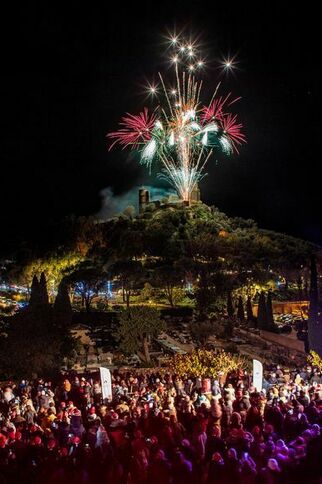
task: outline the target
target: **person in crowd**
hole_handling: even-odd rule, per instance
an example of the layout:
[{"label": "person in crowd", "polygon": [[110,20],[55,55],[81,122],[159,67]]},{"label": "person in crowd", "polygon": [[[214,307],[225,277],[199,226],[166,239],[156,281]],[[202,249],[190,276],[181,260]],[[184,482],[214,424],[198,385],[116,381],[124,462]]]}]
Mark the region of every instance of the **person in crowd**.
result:
[{"label": "person in crowd", "polygon": [[25,482],[98,482],[158,484],[214,484],[218,483],[255,484],[288,484],[306,481],[299,477],[305,475],[308,482],[318,482],[322,474],[322,399],[321,372],[311,367],[297,368],[295,372],[277,365],[264,374],[265,389],[259,393],[252,388],[245,370],[227,376],[226,382],[221,375],[205,386],[201,378],[180,377],[165,370],[161,373],[151,370],[115,371],[112,375],[112,399],[103,401],[100,380],[85,375],[67,374],[55,382],[44,378],[33,381],[7,382],[0,386],[0,482],[6,484]]}]

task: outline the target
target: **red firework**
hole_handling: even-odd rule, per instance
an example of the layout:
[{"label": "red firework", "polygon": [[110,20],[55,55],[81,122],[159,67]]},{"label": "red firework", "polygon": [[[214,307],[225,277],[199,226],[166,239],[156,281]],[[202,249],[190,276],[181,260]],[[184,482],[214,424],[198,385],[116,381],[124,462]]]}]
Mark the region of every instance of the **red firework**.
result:
[{"label": "red firework", "polygon": [[[230,93],[225,97],[215,98],[209,105],[202,108],[201,111],[202,112],[201,119],[202,125],[210,122],[213,120],[217,120],[221,121],[225,114],[223,110],[224,107],[231,95]],[[230,106],[239,100],[242,97],[237,97],[230,102],[226,107]]]},{"label": "red firework", "polygon": [[227,137],[228,137],[235,152],[239,153],[237,146],[243,144],[241,143],[246,143],[246,139],[244,135],[241,131],[243,125],[237,122],[237,116],[229,113],[222,117],[221,121],[221,125],[224,132]]},{"label": "red firework", "polygon": [[122,122],[119,123],[122,127],[117,131],[107,134],[107,137],[114,140],[109,148],[109,152],[116,143],[120,144],[124,149],[131,144],[133,148],[137,148],[139,144],[147,142],[151,139],[151,130],[155,124],[156,116],[153,112],[150,116],[146,107],[142,112],[137,115],[128,114],[122,118]]}]

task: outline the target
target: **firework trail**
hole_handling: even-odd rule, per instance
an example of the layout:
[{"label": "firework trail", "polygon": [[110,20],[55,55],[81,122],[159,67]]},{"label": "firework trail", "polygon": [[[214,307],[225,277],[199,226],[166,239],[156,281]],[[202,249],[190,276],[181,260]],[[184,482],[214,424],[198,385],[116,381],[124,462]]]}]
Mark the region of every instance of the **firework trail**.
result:
[{"label": "firework trail", "polygon": [[247,141],[242,131],[242,124],[238,122],[237,116],[227,111],[231,105],[241,98],[231,98],[231,93],[225,96],[217,96],[219,83],[208,105],[203,105],[200,101],[202,81],[196,78],[205,63],[201,60],[196,60],[197,52],[193,46],[174,38],[172,40],[174,53],[171,59],[175,73],[175,88],[168,89],[161,73],[159,75],[161,88],[150,87],[151,94],[157,95],[159,103],[154,112],[149,114],[147,107],[137,115],[127,114],[122,119],[118,130],[107,135],[112,141],[109,150],[117,143],[124,149],[129,146],[133,149],[140,150],[140,162],[150,168],[152,163],[159,162],[161,169],[159,176],[167,180],[177,191],[182,200],[189,201],[193,190],[205,174],[204,169],[208,160],[214,152],[222,152],[228,155],[234,152],[238,153],[238,147]]}]

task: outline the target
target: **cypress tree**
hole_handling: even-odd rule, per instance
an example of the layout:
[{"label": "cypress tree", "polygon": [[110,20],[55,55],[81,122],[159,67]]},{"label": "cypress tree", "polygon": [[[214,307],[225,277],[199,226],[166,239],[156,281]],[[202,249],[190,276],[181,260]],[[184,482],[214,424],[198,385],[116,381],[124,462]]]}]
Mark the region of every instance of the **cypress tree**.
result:
[{"label": "cypress tree", "polygon": [[29,307],[32,308],[38,305],[39,303],[39,283],[38,279],[36,275],[34,275],[32,280],[30,297],[29,302]]},{"label": "cypress tree", "polygon": [[48,305],[49,304],[49,300],[47,288],[46,276],[45,276],[44,272],[42,272],[40,277],[39,284],[39,302],[44,305]]},{"label": "cypress tree", "polygon": [[275,328],[275,324],[274,320],[273,313],[272,299],[271,292],[269,292],[267,297],[266,306],[267,325],[267,330],[274,330]]},{"label": "cypress tree", "polygon": [[243,301],[241,296],[239,296],[238,303],[237,313],[237,317],[242,324],[245,320],[245,317]]},{"label": "cypress tree", "polygon": [[231,293],[229,290],[227,298],[227,313],[230,318],[233,318],[234,316],[234,309],[232,299]]},{"label": "cypress tree", "polygon": [[319,317],[319,304],[318,281],[318,276],[315,256],[311,256],[311,263],[310,286],[309,297],[310,303],[308,325],[308,335],[309,349],[317,352],[322,357],[322,323]]},{"label": "cypress tree", "polygon": [[57,294],[55,299],[54,306],[54,310],[55,318],[57,322],[65,325],[70,325],[72,321],[72,308],[69,295],[68,288],[67,284],[63,280],[59,285]]},{"label": "cypress tree", "polygon": [[258,323],[258,328],[261,329],[267,329],[267,313],[265,296],[264,292],[261,292],[259,296],[258,307],[258,313],[257,317]]},{"label": "cypress tree", "polygon": [[247,320],[250,324],[251,323],[254,321],[254,318],[252,306],[251,298],[248,294],[248,296],[246,304],[246,308]]}]

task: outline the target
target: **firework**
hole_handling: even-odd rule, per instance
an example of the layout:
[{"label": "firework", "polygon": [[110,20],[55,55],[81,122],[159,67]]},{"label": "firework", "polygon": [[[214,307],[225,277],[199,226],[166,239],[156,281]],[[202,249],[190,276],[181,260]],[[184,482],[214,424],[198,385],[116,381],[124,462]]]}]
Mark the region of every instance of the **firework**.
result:
[{"label": "firework", "polygon": [[176,87],[168,88],[160,72],[160,95],[156,86],[150,86],[150,93],[156,96],[159,102],[153,113],[149,114],[147,107],[137,115],[128,114],[121,119],[120,129],[107,135],[112,141],[110,149],[117,143],[124,149],[129,146],[133,149],[140,150],[140,162],[150,168],[153,163],[159,163],[160,169],[159,176],[167,180],[177,191],[182,200],[189,201],[193,190],[205,174],[204,169],[208,160],[214,152],[222,152],[228,155],[234,152],[238,152],[238,147],[246,141],[242,129],[242,124],[238,122],[236,115],[227,111],[239,98],[232,98],[231,93],[225,96],[217,96],[219,83],[208,105],[204,105],[201,101],[202,82],[198,75],[204,66],[204,62],[198,57],[196,49],[192,44],[183,43],[176,37],[172,37],[171,42],[173,51],[170,58],[174,67],[175,81]]}]

